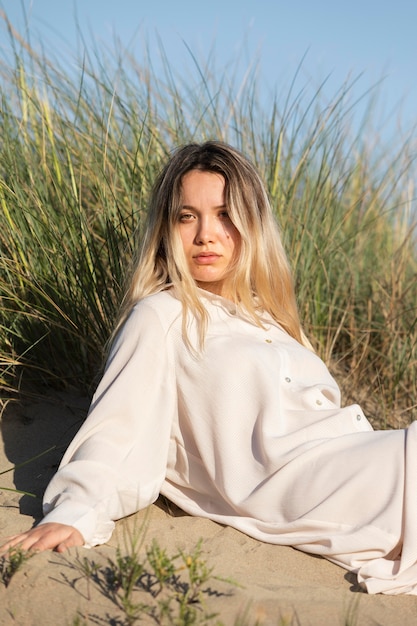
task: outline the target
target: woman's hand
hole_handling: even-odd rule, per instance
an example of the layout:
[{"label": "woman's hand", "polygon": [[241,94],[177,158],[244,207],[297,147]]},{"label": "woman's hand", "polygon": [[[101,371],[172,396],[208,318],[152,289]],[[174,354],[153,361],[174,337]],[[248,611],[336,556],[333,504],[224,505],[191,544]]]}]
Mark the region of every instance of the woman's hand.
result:
[{"label": "woman's hand", "polygon": [[57,523],[46,523],[35,527],[26,532],[21,533],[8,538],[4,544],[0,548],[0,556],[4,555],[12,548],[19,548],[23,550],[27,550],[39,552],[47,550],[54,550],[58,552],[63,552],[69,548],[83,545],[84,541],[83,537],[79,531],[73,527],[68,525]]}]

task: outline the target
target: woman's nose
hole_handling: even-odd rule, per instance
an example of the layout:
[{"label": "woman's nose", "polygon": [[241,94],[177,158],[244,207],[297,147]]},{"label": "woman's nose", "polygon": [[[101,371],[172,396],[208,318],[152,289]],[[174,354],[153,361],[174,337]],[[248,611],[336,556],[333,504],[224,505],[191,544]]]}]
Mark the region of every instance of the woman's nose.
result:
[{"label": "woman's nose", "polygon": [[198,221],[198,226],[196,235],[196,239],[197,243],[207,243],[214,242],[216,237],[216,227],[212,220],[208,218],[203,218]]}]

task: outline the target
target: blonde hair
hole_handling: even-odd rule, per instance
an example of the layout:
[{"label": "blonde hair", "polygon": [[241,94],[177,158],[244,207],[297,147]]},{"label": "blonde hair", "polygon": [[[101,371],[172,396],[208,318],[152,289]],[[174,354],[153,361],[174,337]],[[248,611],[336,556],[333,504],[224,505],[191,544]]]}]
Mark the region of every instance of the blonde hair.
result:
[{"label": "blonde hair", "polygon": [[181,207],[182,180],[185,174],[193,169],[220,174],[225,180],[225,202],[230,218],[240,235],[241,241],[228,287],[229,296],[244,309],[256,324],[261,326],[262,311],[266,311],[294,338],[304,345],[311,347],[302,330],[299,318],[291,273],[276,222],[262,181],[254,166],[243,154],[223,142],[209,141],[202,144],[191,143],[175,151],[156,180],[151,197],[145,226],[117,324],[113,336],[124,322],[133,306],[141,299],[165,289],[172,284],[183,306],[183,333],[186,339],[186,324],[188,311],[197,318],[201,345],[203,344],[207,322],[207,312],[199,296],[199,290],[187,267],[178,232],[178,218]]}]

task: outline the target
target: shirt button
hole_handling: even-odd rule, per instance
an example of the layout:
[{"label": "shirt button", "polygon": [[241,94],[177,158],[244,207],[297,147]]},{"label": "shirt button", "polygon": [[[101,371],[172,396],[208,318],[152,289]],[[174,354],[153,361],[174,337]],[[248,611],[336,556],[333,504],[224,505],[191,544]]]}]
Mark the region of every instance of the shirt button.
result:
[{"label": "shirt button", "polygon": [[356,417],[357,421],[359,421],[363,418],[362,417],[359,413]]},{"label": "shirt button", "polygon": [[288,383],[292,382],[291,381],[291,378],[289,377],[285,377],[285,381]]},{"label": "shirt button", "polygon": [[322,405],[322,401],[318,399],[317,401],[316,399],[316,404],[318,405]]},{"label": "shirt button", "polygon": [[272,344],[272,340],[270,339],[266,339],[265,342],[270,344],[271,342]]}]

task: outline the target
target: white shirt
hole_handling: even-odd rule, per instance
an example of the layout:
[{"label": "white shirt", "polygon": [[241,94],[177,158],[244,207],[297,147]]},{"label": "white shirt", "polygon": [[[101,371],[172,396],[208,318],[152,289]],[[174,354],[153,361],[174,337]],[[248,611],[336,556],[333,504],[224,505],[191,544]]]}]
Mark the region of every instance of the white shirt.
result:
[{"label": "white shirt", "polygon": [[[171,288],[137,303],[115,341],[102,379],[93,398],[89,415],[68,449],[44,496],[44,509],[47,514],[42,523],[53,521],[73,525],[81,532],[88,546],[108,541],[116,520],[153,503],[161,492],[190,515],[203,516],[238,529],[263,541],[288,545],[322,555],[355,572],[370,591],[415,593],[417,586],[417,539],[411,541],[405,584],[395,573],[399,563],[385,558],[393,549],[398,557],[404,537],[405,441],[407,431],[374,431],[358,405],[341,408],[339,388],[319,357],[299,344],[265,314],[263,329],[255,325],[232,302],[204,291],[199,290],[210,317],[203,353],[194,353],[184,344],[181,328],[182,307]],[[192,318],[187,329],[192,344],[198,346],[196,323]]]}]

